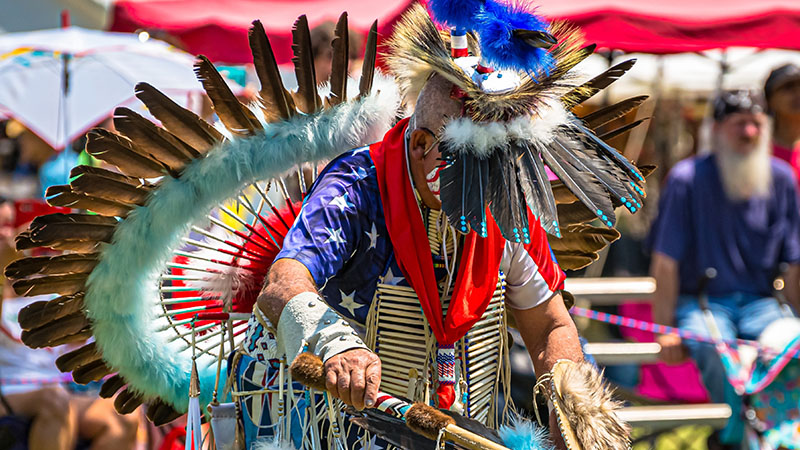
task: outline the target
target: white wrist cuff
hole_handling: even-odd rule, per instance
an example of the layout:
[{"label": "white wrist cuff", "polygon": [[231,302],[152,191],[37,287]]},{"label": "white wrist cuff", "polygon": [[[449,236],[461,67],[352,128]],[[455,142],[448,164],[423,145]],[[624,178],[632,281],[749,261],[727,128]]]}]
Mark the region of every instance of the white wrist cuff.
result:
[{"label": "white wrist cuff", "polygon": [[332,309],[325,302],[318,294],[311,292],[304,292],[293,297],[286,305],[282,311],[277,330],[277,339],[280,351],[286,355],[286,359],[289,364],[303,351],[304,344],[308,346],[307,350],[316,354],[325,362],[331,357],[348,350],[356,348],[368,349],[357,332]]}]

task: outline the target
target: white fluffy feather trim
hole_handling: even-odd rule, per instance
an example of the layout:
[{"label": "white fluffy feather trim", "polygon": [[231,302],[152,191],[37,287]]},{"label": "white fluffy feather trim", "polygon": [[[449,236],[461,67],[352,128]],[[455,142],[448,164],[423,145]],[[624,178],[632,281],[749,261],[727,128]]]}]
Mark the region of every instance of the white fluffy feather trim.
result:
[{"label": "white fluffy feather trim", "polygon": [[513,141],[525,141],[545,145],[551,142],[559,126],[566,124],[570,119],[570,115],[559,101],[555,100],[548,102],[538,110],[535,116],[522,116],[505,123],[497,122],[478,123],[466,118],[460,118],[450,121],[445,127],[442,137],[449,147],[458,153],[468,153],[483,158],[487,157],[494,149],[507,147]]}]

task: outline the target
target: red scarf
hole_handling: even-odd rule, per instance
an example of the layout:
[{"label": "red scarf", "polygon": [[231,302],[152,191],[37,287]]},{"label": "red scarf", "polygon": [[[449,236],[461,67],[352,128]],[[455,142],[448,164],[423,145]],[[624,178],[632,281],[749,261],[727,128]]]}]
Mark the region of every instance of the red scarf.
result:
[{"label": "red scarf", "polygon": [[383,141],[370,146],[370,154],[377,170],[378,183],[388,232],[398,264],[406,279],[418,295],[423,311],[440,346],[452,345],[466,334],[484,313],[496,288],[504,244],[501,234],[491,216],[487,214],[487,238],[481,238],[473,231],[468,234],[464,242],[455,285],[446,317],[443,317],[440,299],[427,234],[406,168],[405,133],[409,119],[404,119],[386,134]]}]

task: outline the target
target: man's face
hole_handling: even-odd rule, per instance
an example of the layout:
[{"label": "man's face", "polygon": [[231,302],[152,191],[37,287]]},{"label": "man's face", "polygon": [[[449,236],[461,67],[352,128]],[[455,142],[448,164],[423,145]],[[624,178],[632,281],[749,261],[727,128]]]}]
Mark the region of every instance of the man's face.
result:
[{"label": "man's face", "polygon": [[743,155],[749,154],[756,149],[760,140],[766,131],[768,124],[768,120],[766,114],[762,113],[756,113],[743,112],[730,114],[721,121],[716,124],[716,130],[728,145],[730,151]]},{"label": "man's face", "polygon": [[770,107],[777,116],[800,116],[800,79],[787,82],[774,91],[770,97]]},{"label": "man's face", "polygon": [[452,83],[439,76],[434,76],[428,82],[419,95],[414,115],[409,126],[412,131],[409,144],[409,164],[414,184],[426,205],[435,209],[440,208],[439,195],[439,174],[443,167],[439,143],[444,125],[453,118],[461,116],[461,102],[451,97]]}]

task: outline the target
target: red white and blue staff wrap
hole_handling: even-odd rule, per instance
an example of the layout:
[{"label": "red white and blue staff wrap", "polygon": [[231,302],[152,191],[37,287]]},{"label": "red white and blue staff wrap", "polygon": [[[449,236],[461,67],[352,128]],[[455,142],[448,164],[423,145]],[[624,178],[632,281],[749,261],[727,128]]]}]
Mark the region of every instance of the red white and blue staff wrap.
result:
[{"label": "red white and blue staff wrap", "polygon": [[451,40],[451,57],[456,58],[465,57],[469,56],[467,36],[467,29],[459,27],[455,27],[450,30]]}]

